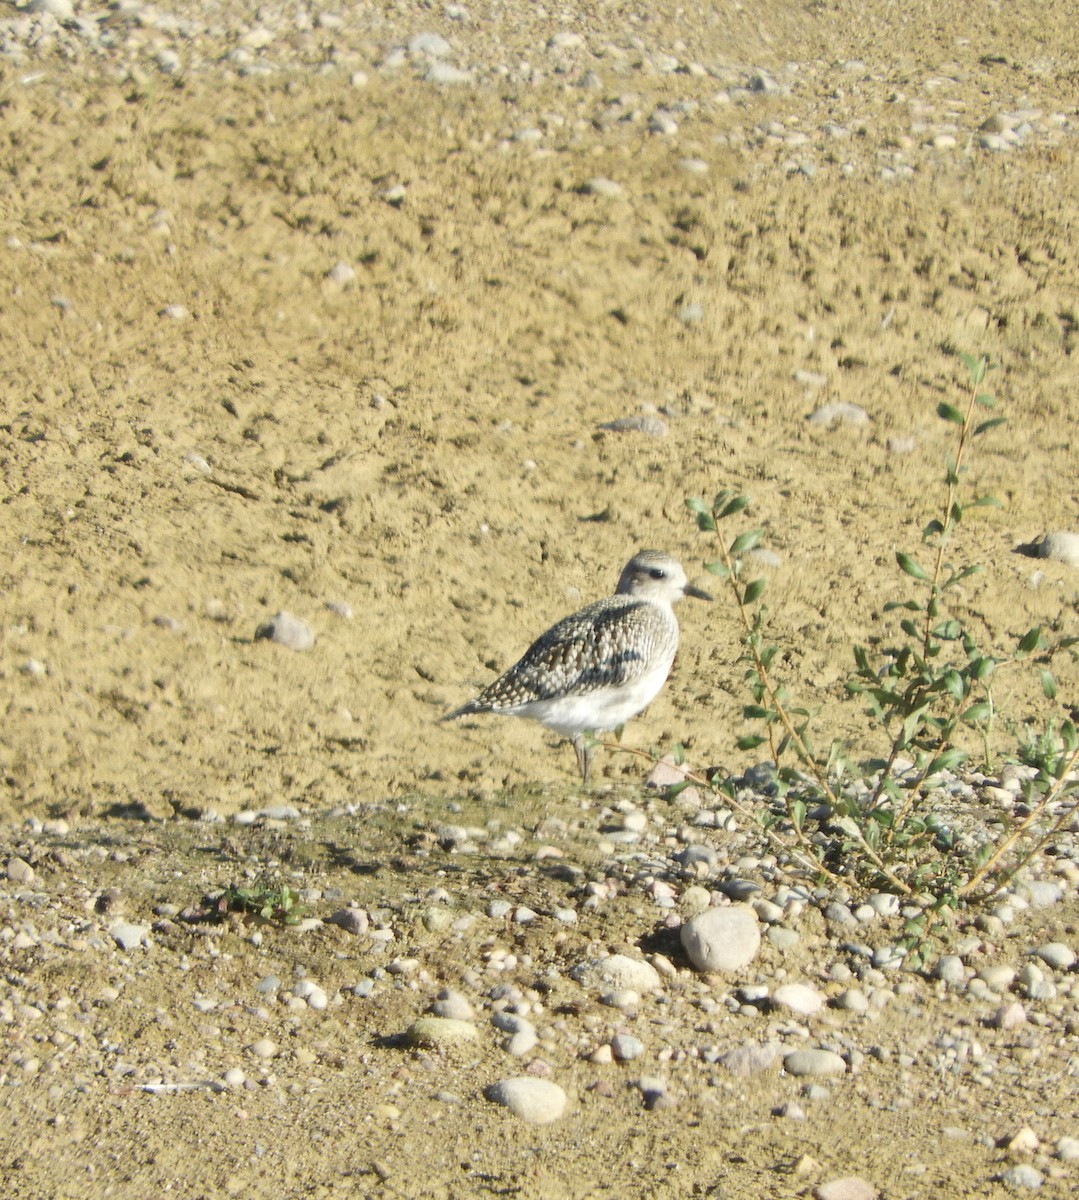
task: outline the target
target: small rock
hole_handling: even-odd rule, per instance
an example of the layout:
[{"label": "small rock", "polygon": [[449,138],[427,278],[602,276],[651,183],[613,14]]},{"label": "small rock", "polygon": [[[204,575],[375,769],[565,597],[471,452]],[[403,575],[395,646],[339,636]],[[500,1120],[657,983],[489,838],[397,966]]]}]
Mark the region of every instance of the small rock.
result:
[{"label": "small rock", "polygon": [[966,976],[966,968],[961,958],[956,955],[942,955],[931,970],[934,977],[950,984],[962,983]]},{"label": "small rock", "polygon": [[347,933],[355,935],[361,935],[367,933],[369,926],[369,917],[365,910],[358,908],[350,907],[339,910],[327,918],[327,923],[333,924],[341,928]]},{"label": "small rock", "polygon": [[354,282],[356,278],[357,273],[354,267],[343,261],[338,261],[327,273],[327,279],[341,287],[345,287]]},{"label": "small rock", "polygon": [[546,1125],[558,1120],[563,1115],[567,1102],[566,1094],[560,1086],[549,1080],[526,1076],[505,1079],[489,1086],[484,1093],[487,1099],[508,1109],[527,1124]]},{"label": "small rock", "polygon": [[747,1078],[761,1073],[773,1067],[780,1057],[781,1049],[777,1043],[751,1043],[728,1050],[717,1061],[737,1078]]},{"label": "small rock", "polygon": [[24,886],[28,886],[34,882],[35,873],[32,867],[24,860],[18,857],[14,857],[8,860],[6,867],[6,872],[8,880],[13,883]]},{"label": "small rock", "polygon": [[408,1045],[442,1050],[449,1049],[476,1041],[479,1035],[475,1026],[468,1021],[442,1017],[431,1016],[418,1018],[405,1032],[405,1040]]},{"label": "small rock", "polygon": [[797,1077],[806,1076],[827,1076],[844,1074],[847,1068],[846,1063],[840,1055],[832,1051],[815,1048],[803,1048],[788,1053],[783,1060],[784,1069],[790,1074]]},{"label": "small rock", "polygon": [[788,1009],[800,1015],[807,1016],[819,1012],[824,1006],[824,997],[810,985],[802,983],[789,983],[781,986],[775,990],[771,997],[771,1001],[774,1006]]},{"label": "small rock", "polygon": [[652,993],[661,987],[660,975],[650,963],[620,954],[615,954],[600,959],[590,960],[579,964],[570,971],[571,978],[585,987],[606,992],[627,989],[631,989],[641,993]]},{"label": "small rock", "polygon": [[443,988],[431,1006],[431,1011],[433,1015],[443,1018],[464,1021],[471,1021],[475,1015],[472,1006],[466,997],[461,993],[449,988]]},{"label": "small rock", "polygon": [[644,1043],[638,1038],[632,1035],[624,1033],[619,1033],[612,1037],[610,1044],[615,1059],[619,1061],[631,1061],[642,1056],[645,1051]]},{"label": "small rock", "polygon": [[278,1052],[278,1047],[270,1038],[261,1038],[252,1043],[249,1048],[252,1054],[261,1059],[269,1059],[275,1057]]},{"label": "small rock", "polygon": [[255,631],[255,640],[265,639],[297,651],[308,651],[315,645],[315,634],[304,621],[285,611],[281,611],[274,615],[269,621],[262,624]]},{"label": "small rock", "polygon": [[1063,943],[1057,942],[1051,942],[1036,948],[1029,953],[1038,958],[1055,970],[1068,970],[1076,963],[1076,954],[1070,947]]},{"label": "small rock", "polygon": [[56,21],[61,23],[72,20],[74,16],[74,8],[72,0],[31,0],[25,9],[29,12],[36,14],[46,14],[52,16]]},{"label": "small rock", "polygon": [[1036,546],[1038,557],[1052,559],[1073,567],[1079,568],[1079,534],[1065,531],[1048,532]]},{"label": "small rock", "polygon": [[876,1200],[879,1195],[878,1189],[863,1178],[857,1177],[843,1177],[822,1183],[815,1189],[814,1194],[817,1200]]},{"label": "small rock", "polygon": [[134,950],[144,943],[150,931],[149,926],[122,922],[112,926],[109,930],[109,934],[123,950],[128,951]]},{"label": "small rock", "polygon": [[810,424],[832,427],[837,424],[846,424],[857,426],[866,424],[871,420],[868,412],[860,406],[850,403],[837,401],[827,403],[818,407],[807,419]]},{"label": "small rock", "polygon": [[869,1001],[865,994],[857,987],[845,990],[836,997],[833,1003],[837,1009],[859,1013],[867,1012],[869,1008]]},{"label": "small rock", "polygon": [[408,43],[408,52],[413,55],[420,55],[432,58],[441,58],[450,54],[452,49],[450,43],[442,36],[433,32],[422,32],[413,36]]},{"label": "small rock", "polygon": [[1062,1161],[1071,1162],[1079,1162],[1079,1137],[1069,1136],[1063,1136],[1056,1142],[1054,1150],[1056,1157]]},{"label": "small rock", "polygon": [[639,432],[651,437],[660,438],[667,436],[668,432],[668,427],[664,421],[657,417],[649,415],[633,415],[618,419],[599,425],[600,430],[616,432]]},{"label": "small rock", "polygon": [[1036,1133],[1028,1126],[1024,1126],[1006,1142],[1006,1149],[1010,1154],[1015,1155],[1032,1154],[1039,1149],[1040,1143]]},{"label": "small rock", "polygon": [[752,908],[744,903],[723,908],[711,908],[695,916],[683,925],[680,934],[683,948],[695,968],[701,971],[737,971],[753,960],[760,948],[761,938],[758,920]]},{"label": "small rock", "polygon": [[995,1177],[1001,1182],[1014,1189],[1024,1188],[1037,1189],[1041,1187],[1044,1180],[1042,1173],[1029,1164],[1017,1164]]},{"label": "small rock", "polygon": [[594,177],[584,182],[579,190],[584,194],[612,198],[621,195],[622,189],[618,183],[605,177]]},{"label": "small rock", "polygon": [[438,85],[458,85],[470,83],[472,79],[471,73],[441,60],[433,61],[425,75],[425,81]]}]

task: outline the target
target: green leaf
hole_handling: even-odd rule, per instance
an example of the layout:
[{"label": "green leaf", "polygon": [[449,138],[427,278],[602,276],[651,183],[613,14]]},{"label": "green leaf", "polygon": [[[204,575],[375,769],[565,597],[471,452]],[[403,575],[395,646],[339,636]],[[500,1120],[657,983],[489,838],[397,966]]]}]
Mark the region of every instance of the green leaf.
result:
[{"label": "green leaf", "polygon": [[1018,643],[1016,652],[1023,655],[1028,654],[1040,646],[1042,635],[1042,630],[1040,626],[1035,626],[1028,631]]},{"label": "green leaf", "polygon": [[742,714],[745,719],[750,720],[765,720],[770,722],[776,720],[776,712],[760,705],[748,705],[743,707]]},{"label": "green leaf", "polygon": [[925,571],[908,555],[900,551],[896,551],[896,560],[900,568],[907,574],[913,578],[923,581],[927,581],[929,577]]},{"label": "green leaf", "polygon": [[967,363],[970,374],[971,383],[976,387],[984,378],[989,365],[988,358],[983,355],[971,363]]},{"label": "green leaf", "polygon": [[704,533],[715,532],[717,527],[716,522],[712,515],[706,512],[697,513],[697,524],[699,529]]},{"label": "green leaf", "polygon": [[762,578],[750,582],[746,587],[743,596],[743,604],[748,605],[756,602],[765,591],[765,582]]},{"label": "green leaf", "polygon": [[900,622],[900,627],[904,633],[913,639],[919,638],[920,634],[915,623],[909,619],[905,619]]},{"label": "green leaf", "polygon": [[712,574],[721,578],[727,578],[730,573],[724,563],[719,560],[714,560],[705,564],[705,569]]},{"label": "green leaf", "polygon": [[914,612],[920,612],[924,610],[922,605],[913,600],[907,600],[905,601],[889,601],[883,607],[883,612],[889,612],[901,609]]},{"label": "green leaf", "polygon": [[942,640],[951,641],[957,640],[962,636],[963,630],[962,626],[958,620],[954,619],[950,619],[936,625],[932,631],[932,635]]},{"label": "green leaf", "polygon": [[992,705],[986,701],[982,701],[969,706],[961,715],[961,720],[968,724],[974,724],[988,720],[992,714]]},{"label": "green leaf", "polygon": [[1049,670],[1044,668],[1040,670],[1040,674],[1043,692],[1047,699],[1054,700],[1057,695],[1057,689],[1055,679]]},{"label": "green leaf", "polygon": [[760,542],[762,535],[762,530],[750,530],[738,535],[732,543],[728,550],[728,554],[733,558],[748,551],[753,548]]},{"label": "green leaf", "polygon": [[791,801],[789,805],[789,814],[795,829],[801,830],[804,824],[807,809],[804,802],[796,799]]},{"label": "green leaf", "polygon": [[958,700],[963,699],[967,693],[967,685],[958,671],[948,670],[942,676],[940,680],[940,688]]},{"label": "green leaf", "polygon": [[923,528],[922,535],[923,541],[927,541],[931,537],[940,534],[944,532],[944,525],[937,519],[933,519]]},{"label": "green leaf", "polygon": [[937,405],[937,413],[943,420],[963,426],[964,422],[963,414],[955,407],[942,401]]},{"label": "green leaf", "polygon": [[996,404],[995,398],[990,394],[980,393],[975,396],[975,401],[979,406],[989,410],[995,409]]},{"label": "green leaf", "polygon": [[685,499],[685,506],[691,513],[698,514],[708,512],[708,508],[703,499],[696,497],[690,497]]},{"label": "green leaf", "polygon": [[742,750],[755,750],[767,740],[762,736],[758,735],[746,735],[737,739],[735,744],[737,749]]},{"label": "green leaf", "polygon": [[993,672],[996,664],[996,660],[989,657],[978,657],[971,662],[968,669],[971,677],[977,681],[983,681],[989,677]]},{"label": "green leaf", "polygon": [[680,766],[684,764],[685,760],[685,747],[680,743],[676,743],[672,749],[672,754],[675,765]]},{"label": "green leaf", "polygon": [[998,498],[989,494],[978,497],[968,504],[972,507],[986,507],[1003,508],[1003,502]]},{"label": "green leaf", "polygon": [[1007,418],[998,416],[979,423],[974,429],[972,436],[978,436],[992,429],[1007,423]]},{"label": "green leaf", "polygon": [[723,519],[747,508],[750,503],[750,497],[743,495],[732,495],[728,493],[721,493],[715,499],[714,510],[718,519]]},{"label": "green leaf", "polygon": [[933,758],[926,769],[926,777],[930,777],[944,770],[951,770],[962,763],[968,756],[966,751],[953,747],[944,751]]}]

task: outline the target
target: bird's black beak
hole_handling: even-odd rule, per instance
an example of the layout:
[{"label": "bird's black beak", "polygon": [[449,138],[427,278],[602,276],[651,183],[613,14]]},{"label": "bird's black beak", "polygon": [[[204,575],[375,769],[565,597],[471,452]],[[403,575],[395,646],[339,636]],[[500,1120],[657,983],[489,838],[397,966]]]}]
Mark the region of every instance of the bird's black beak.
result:
[{"label": "bird's black beak", "polygon": [[711,601],[714,599],[712,595],[702,589],[691,584],[687,584],[684,589],[684,595],[707,601]]}]

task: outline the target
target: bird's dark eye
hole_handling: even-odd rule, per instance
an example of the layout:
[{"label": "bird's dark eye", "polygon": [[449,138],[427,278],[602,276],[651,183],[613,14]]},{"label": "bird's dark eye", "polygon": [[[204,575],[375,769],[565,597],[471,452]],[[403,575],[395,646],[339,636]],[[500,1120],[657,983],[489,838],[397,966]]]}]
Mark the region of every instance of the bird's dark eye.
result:
[{"label": "bird's dark eye", "polygon": [[648,569],[648,573],[651,578],[658,580],[665,578],[666,573],[662,568],[656,567]]}]

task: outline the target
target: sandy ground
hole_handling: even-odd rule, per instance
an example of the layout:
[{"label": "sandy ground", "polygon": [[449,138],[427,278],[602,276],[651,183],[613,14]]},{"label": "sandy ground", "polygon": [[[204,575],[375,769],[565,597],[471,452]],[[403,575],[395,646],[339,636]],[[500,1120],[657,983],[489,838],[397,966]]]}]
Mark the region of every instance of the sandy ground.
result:
[{"label": "sandy ground", "polygon": [[[108,847],[112,818],[168,819],[290,804],[316,815],[335,806],[478,799],[505,814],[507,788],[573,789],[573,755],[535,725],[490,720],[437,724],[558,616],[609,590],[635,548],[670,549],[700,583],[714,550],[685,513],[684,497],[740,489],[781,563],[769,573],[769,617],[790,687],[818,712],[818,742],[845,737],[855,758],[880,751],[843,689],[854,642],[888,645],[897,619],[883,605],[909,593],[893,559],[939,511],[950,433],[934,408],[963,398],[962,350],[1000,363],[990,382],[1009,424],[980,441],[969,461],[969,486],[1003,501],[966,519],[955,558],[987,567],[958,596],[958,609],[986,651],[1004,655],[1032,624],[1075,633],[1079,573],[1016,552],[1048,530],[1076,528],[1077,147],[1079,32],[1066,4],[994,6],[971,28],[965,5],[773,4],[742,10],[599,7],[570,21],[475,14],[475,28],[545,67],[543,79],[440,88],[368,63],[364,87],[344,70],[240,78],[226,69],[120,78],[92,62],[0,66],[5,185],[0,192],[0,539],[0,816],[58,818]],[[96,1183],[32,1173],[7,1195],[139,1195],[201,1160],[190,1195],[421,1195],[417,1147],[436,1142],[440,1194],[794,1196],[813,1183],[774,1181],[793,1144],[755,1100],[706,1129],[682,1111],[643,1118],[627,1099],[541,1136],[469,1107],[374,1134],[364,1085],[339,1067],[334,1100],[309,1127],[310,1091],[256,1100],[261,1141],[296,1173],[207,1171],[227,1142],[236,1163],[253,1153],[227,1097],[154,1099],[91,1089],[79,1102],[78,1143]],[[743,693],[732,609],[685,603],[682,653],[666,690],[625,735],[641,748],[685,744],[695,762],[738,770]],[[894,1165],[909,1135],[927,1145],[949,1120],[911,1111],[880,1134],[853,1094],[818,1117],[805,1148],[851,1170],[879,1152]],[[1020,730],[1059,715],[1028,670],[1000,673],[995,753],[1013,753]],[[47,1081],[29,1083],[4,1157],[29,1162],[54,1142]],[[966,1184],[950,1144],[948,1161],[887,1195],[990,1196],[989,1168],[980,1160]],[[308,621],[318,642],[302,654],[253,638],[257,625],[281,609]],[[456,23],[410,11],[370,34],[381,49],[431,26],[468,46]],[[388,861],[401,849],[391,825],[348,827],[358,858]],[[571,24],[598,53],[546,71],[545,39]],[[1014,112],[1036,128],[1004,151],[978,145],[984,121]],[[600,787],[633,794],[643,771],[636,759],[606,754],[597,764]],[[832,401],[862,405],[869,423],[824,428],[806,417]],[[350,1138],[368,1139],[363,1163],[391,1156],[389,1181],[355,1180]],[[667,436],[602,430],[607,421],[658,414]],[[150,1037],[168,982],[156,984],[130,1035]],[[648,68],[659,50],[718,72]],[[486,1174],[455,1182],[451,1160],[476,1154]],[[738,92],[755,69],[769,71],[780,91]],[[677,112],[677,133],[649,132],[656,108]],[[1062,699],[1076,696],[1076,667],[1059,662]],[[617,182],[617,196],[582,187],[596,177]],[[109,883],[78,870],[86,896]],[[1015,1111],[1028,1102],[1001,1094],[990,1103]]]}]

